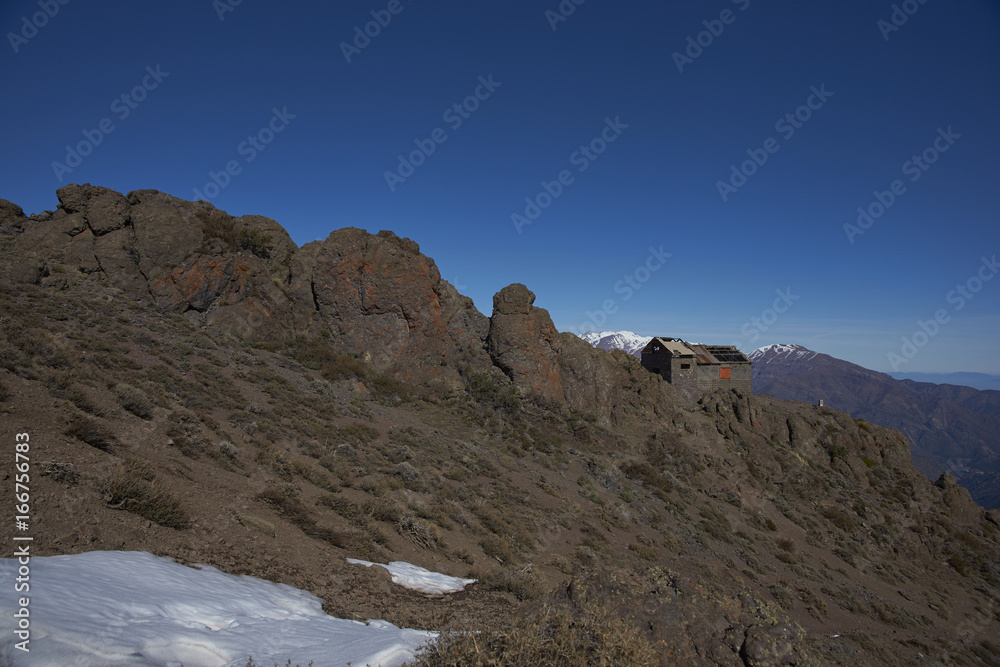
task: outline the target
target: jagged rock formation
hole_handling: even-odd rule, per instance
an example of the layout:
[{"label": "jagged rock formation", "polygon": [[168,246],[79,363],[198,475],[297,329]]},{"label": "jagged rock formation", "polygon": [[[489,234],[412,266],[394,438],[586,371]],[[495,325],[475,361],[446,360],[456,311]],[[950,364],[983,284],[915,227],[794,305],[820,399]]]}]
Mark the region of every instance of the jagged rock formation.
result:
[{"label": "jagged rock formation", "polygon": [[[205,202],[188,202],[154,190],[139,190],[124,196],[108,188],[71,184],[58,190],[59,209],[27,218],[19,206],[0,199],[0,228],[12,234],[20,257],[10,272],[16,282],[58,284],[80,274],[96,277],[132,296],[168,312],[182,313],[194,323],[257,341],[279,340],[295,334],[327,334],[333,345],[362,355],[376,367],[405,380],[441,388],[462,386],[462,375],[486,372],[494,366],[502,370],[521,394],[604,420],[638,412],[651,418],[668,404],[682,400],[669,387],[651,377],[633,359],[595,353],[570,334],[558,334],[546,310],[533,306],[535,295],[522,285],[511,285],[496,293],[492,318],[487,318],[442,277],[434,261],[420,253],[418,244],[386,230],[375,235],[350,227],[298,248],[278,222],[262,216],[233,217]],[[638,400],[639,392],[658,398]]]}]

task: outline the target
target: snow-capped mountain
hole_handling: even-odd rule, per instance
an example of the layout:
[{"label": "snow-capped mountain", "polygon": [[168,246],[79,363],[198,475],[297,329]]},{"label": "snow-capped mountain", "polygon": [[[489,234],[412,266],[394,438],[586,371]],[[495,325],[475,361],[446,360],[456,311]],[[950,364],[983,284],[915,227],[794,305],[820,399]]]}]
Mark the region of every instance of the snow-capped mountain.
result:
[{"label": "snow-capped mountain", "polygon": [[819,353],[810,350],[801,345],[789,344],[773,344],[755,350],[747,355],[751,362],[755,363],[770,363],[773,361],[780,360],[784,362],[791,361],[805,362],[815,358]]},{"label": "snow-capped mountain", "polygon": [[619,349],[638,358],[641,358],[641,351],[653,337],[642,336],[629,331],[605,331],[601,332],[586,332],[578,336],[596,348],[607,350]]}]

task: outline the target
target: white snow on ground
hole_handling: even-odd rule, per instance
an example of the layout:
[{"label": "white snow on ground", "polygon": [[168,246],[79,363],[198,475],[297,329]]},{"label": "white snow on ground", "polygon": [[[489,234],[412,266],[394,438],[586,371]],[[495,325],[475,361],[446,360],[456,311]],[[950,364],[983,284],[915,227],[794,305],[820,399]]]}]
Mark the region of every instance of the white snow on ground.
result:
[{"label": "white snow on ground", "polygon": [[[15,667],[59,666],[88,667],[244,667],[250,654],[259,666],[290,663],[318,667],[377,665],[391,667],[413,658],[418,647],[434,637],[434,633],[400,628],[383,621],[358,622],[330,617],[323,612],[320,599],[305,591],[251,577],[229,575],[204,565],[200,571],[144,552],[101,552],[30,559],[30,592],[14,593],[18,564],[15,559],[0,559],[0,665]],[[30,597],[30,654],[15,648],[15,610],[20,596]]]},{"label": "white snow on ground", "polygon": [[433,595],[440,595],[463,591],[465,586],[476,582],[476,579],[464,579],[433,572],[405,562],[397,561],[391,562],[387,565],[355,559],[347,558],[349,563],[367,566],[377,565],[386,569],[390,572],[393,582],[404,587]]}]

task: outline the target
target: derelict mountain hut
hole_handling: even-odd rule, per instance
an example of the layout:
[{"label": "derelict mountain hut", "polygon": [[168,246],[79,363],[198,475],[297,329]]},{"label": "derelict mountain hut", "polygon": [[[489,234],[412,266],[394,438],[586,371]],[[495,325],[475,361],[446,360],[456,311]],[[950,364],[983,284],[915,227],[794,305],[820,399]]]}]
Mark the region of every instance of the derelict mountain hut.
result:
[{"label": "derelict mountain hut", "polygon": [[691,344],[676,338],[654,337],[641,352],[641,363],[645,368],[660,375],[668,382],[680,388],[703,392],[719,389],[736,389],[745,394],[752,394],[751,373],[751,362],[736,346],[726,346]]}]

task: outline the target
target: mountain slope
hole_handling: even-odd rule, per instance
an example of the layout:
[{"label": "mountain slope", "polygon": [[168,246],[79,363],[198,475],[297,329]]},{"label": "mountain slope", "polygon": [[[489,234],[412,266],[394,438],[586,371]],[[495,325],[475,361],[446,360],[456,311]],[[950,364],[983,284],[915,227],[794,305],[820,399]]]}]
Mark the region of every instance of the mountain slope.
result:
[{"label": "mountain slope", "polygon": [[933,479],[945,470],[972,484],[975,478],[976,499],[995,508],[997,490],[990,481],[1000,468],[1000,392],[980,392],[971,388],[896,380],[889,376],[795,345],[774,345],[752,352],[754,390],[778,397],[815,403],[821,399],[830,407],[850,413],[854,417],[901,430],[911,440],[914,465]]},{"label": "mountain slope", "polygon": [[[657,650],[662,664],[743,665],[910,665],[923,661],[978,665],[1000,658],[1000,513],[983,511],[949,475],[933,484],[914,469],[902,434],[805,403],[721,391],[691,402],[622,351],[601,352],[571,334],[559,334],[528,288],[515,284],[497,291],[489,318],[446,284],[411,240],[347,229],[301,248],[283,245],[277,223],[145,191],[127,195],[76,185],[61,192],[61,210],[32,217],[0,200],[0,408],[5,442],[24,431],[31,438],[33,554],[41,556],[102,550],[138,550],[290,584],[321,597],[325,612],[352,619],[377,618],[416,629],[515,627],[547,603],[583,619],[595,614],[626,620]],[[394,587],[384,569],[349,565],[346,558],[404,562],[479,583],[442,601]]]}]

